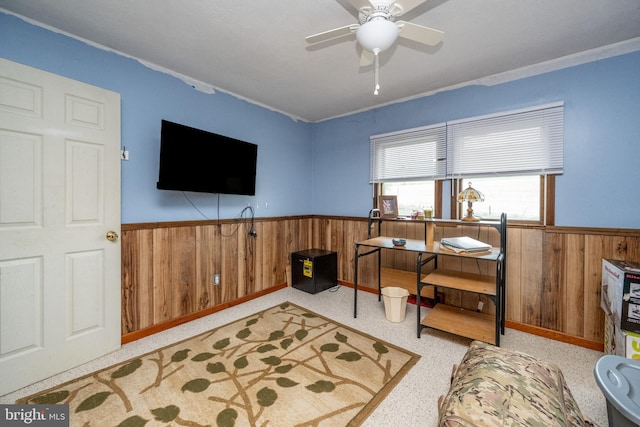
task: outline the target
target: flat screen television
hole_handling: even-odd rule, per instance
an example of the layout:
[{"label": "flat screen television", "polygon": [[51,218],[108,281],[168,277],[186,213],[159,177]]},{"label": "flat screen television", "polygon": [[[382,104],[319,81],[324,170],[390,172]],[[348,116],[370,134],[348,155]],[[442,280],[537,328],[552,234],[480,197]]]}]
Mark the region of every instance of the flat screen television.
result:
[{"label": "flat screen television", "polygon": [[162,119],[161,128],[160,155],[158,189],[213,193],[248,195],[255,195],[257,156],[257,145],[168,121]]}]

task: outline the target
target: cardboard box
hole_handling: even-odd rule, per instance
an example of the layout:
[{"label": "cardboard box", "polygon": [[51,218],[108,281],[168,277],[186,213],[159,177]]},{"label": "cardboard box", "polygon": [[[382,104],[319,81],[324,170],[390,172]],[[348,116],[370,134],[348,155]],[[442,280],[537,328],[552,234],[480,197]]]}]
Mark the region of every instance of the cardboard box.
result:
[{"label": "cardboard box", "polygon": [[625,331],[616,326],[612,318],[608,316],[605,317],[604,340],[604,353],[626,357],[632,359],[640,360],[640,334]]},{"label": "cardboard box", "polygon": [[601,306],[604,311],[606,316],[612,319],[616,327],[629,332],[640,333],[640,263],[627,261],[602,259],[602,279]]}]

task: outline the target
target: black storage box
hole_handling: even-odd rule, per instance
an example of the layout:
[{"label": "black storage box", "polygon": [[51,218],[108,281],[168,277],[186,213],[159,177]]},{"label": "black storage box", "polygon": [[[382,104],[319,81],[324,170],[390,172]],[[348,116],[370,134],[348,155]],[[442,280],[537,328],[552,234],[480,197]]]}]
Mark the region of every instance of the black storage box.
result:
[{"label": "black storage box", "polygon": [[337,285],[337,252],[335,252],[319,249],[309,249],[291,253],[292,287],[313,294],[326,290]]}]

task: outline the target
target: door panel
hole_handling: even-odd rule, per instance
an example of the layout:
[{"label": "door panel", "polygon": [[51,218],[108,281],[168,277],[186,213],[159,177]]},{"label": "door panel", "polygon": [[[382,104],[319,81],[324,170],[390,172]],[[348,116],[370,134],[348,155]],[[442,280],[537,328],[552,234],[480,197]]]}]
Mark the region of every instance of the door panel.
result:
[{"label": "door panel", "polygon": [[42,136],[13,131],[0,130],[0,229],[15,227],[40,227],[42,223],[42,163],[41,159],[42,153]]},{"label": "door panel", "polygon": [[9,392],[115,350],[120,346],[120,242],[106,240],[107,231],[120,232],[120,96],[115,93],[8,61],[0,58],[0,369],[3,373],[0,394]]},{"label": "door panel", "polygon": [[[40,257],[13,260],[3,260],[0,264],[0,274],[2,285],[0,289],[0,324],[2,328],[0,336],[0,354],[9,357],[15,357],[23,353],[29,352],[42,346],[42,298],[42,261]],[[3,327],[19,324],[21,328]],[[20,307],[19,311],[13,310],[12,306]]]},{"label": "door panel", "polygon": [[68,336],[73,337],[88,331],[105,327],[104,320],[103,304],[101,304],[101,296],[104,291],[103,271],[104,267],[104,255],[102,251],[86,251],[67,255],[67,293],[73,301],[69,305],[70,310],[69,317],[69,327]]},{"label": "door panel", "polygon": [[66,193],[67,211],[68,215],[67,226],[77,225],[96,224],[103,222],[104,207],[102,203],[104,199],[103,182],[103,165],[104,161],[103,148],[100,144],[93,144],[87,141],[68,141],[67,152],[67,181],[68,187]]}]

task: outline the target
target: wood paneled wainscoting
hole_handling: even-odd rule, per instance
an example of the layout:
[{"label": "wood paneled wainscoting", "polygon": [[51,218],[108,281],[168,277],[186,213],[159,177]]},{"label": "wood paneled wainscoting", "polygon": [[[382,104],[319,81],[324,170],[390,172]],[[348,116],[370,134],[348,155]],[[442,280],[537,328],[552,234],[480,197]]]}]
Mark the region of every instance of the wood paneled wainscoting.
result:
[{"label": "wood paneled wainscoting", "polygon": [[[122,342],[128,342],[193,319],[215,312],[286,285],[286,272],[291,252],[309,248],[312,244],[312,217],[289,217],[282,218],[256,219],[254,225],[257,237],[249,236],[250,224],[244,220],[195,221],[160,223],[122,224]],[[220,274],[220,285],[214,285],[213,274]]]},{"label": "wood paneled wainscoting", "polygon": [[[122,226],[122,319],[123,343],[236,304],[286,285],[286,274],[291,252],[312,248],[326,249],[338,252],[338,279],[344,285],[353,286],[354,242],[367,239],[367,218],[354,217],[299,216],[293,217],[255,218],[256,239],[248,235],[248,224],[243,220],[199,221],[164,223],[126,224]],[[640,261],[640,230],[509,225],[507,236],[507,326],[602,351],[604,318],[600,305],[601,260],[605,258]],[[454,235],[468,235],[498,246],[498,233],[492,228],[460,227],[444,222],[437,225],[435,238]],[[409,221],[384,221],[382,233],[389,236],[423,238],[424,230],[422,223]],[[377,285],[377,257],[364,257],[359,262],[359,287],[374,292]],[[413,270],[415,260],[412,255],[388,250],[382,259],[383,265]],[[447,303],[476,309],[480,297],[456,291],[447,291],[443,294]],[[493,275],[492,267],[470,260],[451,259],[445,267]],[[213,274],[221,274],[221,285],[213,285]],[[484,303],[483,311],[493,310],[493,304]]]}]

